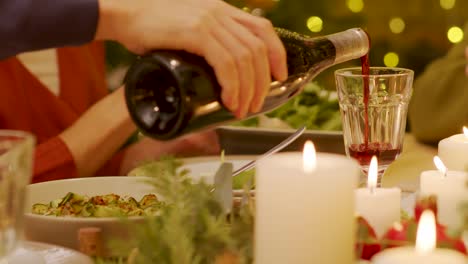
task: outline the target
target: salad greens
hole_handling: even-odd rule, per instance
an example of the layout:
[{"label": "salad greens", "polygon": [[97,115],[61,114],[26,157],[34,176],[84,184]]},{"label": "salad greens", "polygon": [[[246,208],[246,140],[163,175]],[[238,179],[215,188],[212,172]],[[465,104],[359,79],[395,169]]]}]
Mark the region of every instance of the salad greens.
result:
[{"label": "salad greens", "polygon": [[[276,118],[283,121],[292,128],[296,129],[304,125],[311,130],[342,130],[342,125],[337,95],[335,91],[329,91],[320,86],[316,82],[312,82],[306,85],[302,93],[293,98],[283,105],[273,111],[266,114],[267,117],[272,118]],[[235,125],[254,127],[263,127],[259,117],[255,117],[236,123]]]}]

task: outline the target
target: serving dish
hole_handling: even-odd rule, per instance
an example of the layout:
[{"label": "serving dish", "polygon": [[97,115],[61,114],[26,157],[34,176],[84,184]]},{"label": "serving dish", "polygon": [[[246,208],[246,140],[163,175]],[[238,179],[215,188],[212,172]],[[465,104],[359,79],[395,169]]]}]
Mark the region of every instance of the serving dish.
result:
[{"label": "serving dish", "polygon": [[[57,245],[77,250],[79,249],[78,232],[81,228],[90,227],[96,227],[101,229],[101,233],[102,245],[108,245],[110,241],[118,239],[128,239],[130,230],[133,225],[143,222],[145,217],[137,216],[129,217],[127,223],[116,217],[91,218],[58,216],[48,216],[32,214],[31,210],[34,203],[47,203],[53,200],[64,197],[68,192],[72,192],[82,195],[92,196],[109,194],[113,193],[123,196],[131,196],[138,200],[146,194],[153,193],[152,186],[145,182],[146,177],[93,177],[91,178],[80,178],[52,181],[28,185],[26,189],[24,234],[26,239],[46,243]],[[119,254],[104,246],[103,255],[114,255]]]},{"label": "serving dish", "polygon": [[89,257],[79,252],[66,248],[54,245],[43,243],[28,241],[20,241],[17,248],[7,259],[7,264],[23,264],[27,263],[44,264],[94,264],[93,260]]},{"label": "serving dish", "polygon": [[[295,132],[295,129],[280,129],[258,128],[227,126],[220,126],[216,131],[222,149],[229,155],[256,155],[264,153]],[[302,150],[304,143],[308,140],[312,140],[318,152],[323,152],[339,154],[345,154],[343,135],[341,131],[310,130],[306,130],[301,136],[282,151],[297,151]]]}]

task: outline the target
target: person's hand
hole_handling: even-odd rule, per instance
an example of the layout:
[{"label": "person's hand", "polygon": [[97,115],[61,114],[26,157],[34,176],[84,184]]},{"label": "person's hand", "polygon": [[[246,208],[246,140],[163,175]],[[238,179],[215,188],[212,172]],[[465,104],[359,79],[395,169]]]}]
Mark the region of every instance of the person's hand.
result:
[{"label": "person's hand", "polygon": [[221,151],[216,132],[211,130],[210,130],[189,134],[173,140],[167,141],[159,141],[145,137],[140,140],[136,143],[128,147],[121,163],[121,171],[122,175],[126,175],[131,170],[143,162],[157,160],[164,155],[173,155],[178,157],[182,157],[206,155],[219,155]]},{"label": "person's hand", "polygon": [[140,0],[136,1],[120,0],[100,0],[100,18],[96,38],[101,39],[111,39],[119,41],[131,51],[141,54],[153,49],[171,49],[184,50],[204,57],[209,64],[213,67],[217,78],[222,88],[221,96],[224,104],[238,117],[244,117],[249,112],[256,112],[260,110],[269,88],[272,76],[279,81],[287,79],[286,52],[271,23],[267,19],[251,15],[220,0]]}]

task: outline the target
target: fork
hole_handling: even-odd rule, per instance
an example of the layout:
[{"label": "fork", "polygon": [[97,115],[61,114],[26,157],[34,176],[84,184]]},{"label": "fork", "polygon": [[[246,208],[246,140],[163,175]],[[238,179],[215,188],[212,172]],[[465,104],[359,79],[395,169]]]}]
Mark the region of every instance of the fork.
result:
[{"label": "fork", "polygon": [[280,143],[265,153],[253,160],[243,166],[232,173],[233,178],[234,177],[245,171],[254,167],[258,161],[280,151],[296,140],[299,137],[303,134],[306,129],[305,125],[297,130],[291,135]]},{"label": "fork", "polygon": [[[258,161],[271,155],[283,149],[303,134],[306,128],[305,126],[300,128],[296,131],[290,136],[274,147],[265,153],[233,172],[233,164],[229,162],[223,162],[217,171],[214,177],[214,186],[211,190],[214,194],[216,198],[220,203],[222,207],[226,214],[230,213],[232,209],[233,199],[233,192],[232,187],[232,183],[231,174],[233,178],[234,177],[245,171],[254,167]],[[246,202],[246,197],[244,196],[242,200],[242,204]]]}]

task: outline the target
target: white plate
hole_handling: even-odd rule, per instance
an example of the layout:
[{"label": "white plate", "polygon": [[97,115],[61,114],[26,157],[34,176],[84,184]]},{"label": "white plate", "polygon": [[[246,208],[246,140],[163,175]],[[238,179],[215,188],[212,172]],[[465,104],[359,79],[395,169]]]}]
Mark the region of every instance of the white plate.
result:
[{"label": "white plate", "polygon": [[7,264],[24,264],[28,263],[43,264],[92,264],[94,263],[91,258],[79,252],[69,249],[54,245],[36,242],[26,241],[21,241],[18,246],[18,247],[7,260]]},{"label": "white plate", "polygon": [[[208,183],[212,183],[214,174],[219,167],[221,163],[220,157],[199,157],[193,158],[182,159],[184,164],[181,168],[190,170],[190,174],[194,179],[198,179],[202,178]],[[413,217],[413,210],[415,202],[416,197],[416,193],[403,193],[401,201],[401,208],[407,212],[409,216]],[[226,156],[225,161],[232,162],[235,170],[241,167],[252,160],[258,157],[253,155],[233,155],[231,156]]]},{"label": "white plate", "polygon": [[[208,184],[212,184],[214,179],[214,175],[219,167],[221,163],[221,158],[218,156],[214,157],[202,157],[182,159],[183,163],[182,169],[186,169],[190,170],[190,176],[197,180],[203,178]],[[243,166],[258,156],[250,155],[236,156],[226,156],[224,161],[233,163],[233,169],[234,171]]]}]

